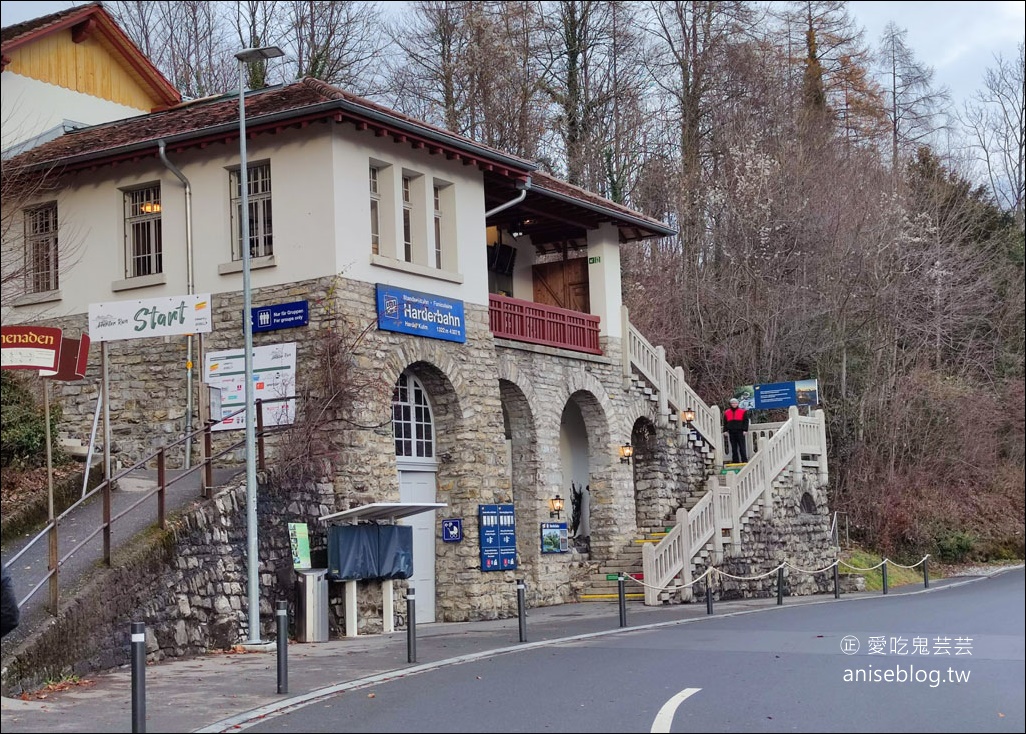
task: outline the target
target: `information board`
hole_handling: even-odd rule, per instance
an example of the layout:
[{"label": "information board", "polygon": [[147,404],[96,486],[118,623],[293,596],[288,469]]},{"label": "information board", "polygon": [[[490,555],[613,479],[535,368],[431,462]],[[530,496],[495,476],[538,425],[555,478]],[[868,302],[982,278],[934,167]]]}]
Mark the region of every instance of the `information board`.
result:
[{"label": "information board", "polygon": [[493,504],[489,505],[479,505],[479,528],[481,571],[491,571],[512,570],[517,568],[516,548],[515,513],[513,504]]},{"label": "information board", "polygon": [[[223,419],[212,428],[216,431],[245,429],[245,370],[244,349],[208,352],[205,357],[206,383],[221,390],[221,415],[211,415],[213,420]],[[253,359],[254,399],[267,401],[293,396],[295,392],[296,356],[296,342],[253,347]],[[274,426],[292,424],[295,418],[295,399],[264,404],[262,418],[264,426]]]}]

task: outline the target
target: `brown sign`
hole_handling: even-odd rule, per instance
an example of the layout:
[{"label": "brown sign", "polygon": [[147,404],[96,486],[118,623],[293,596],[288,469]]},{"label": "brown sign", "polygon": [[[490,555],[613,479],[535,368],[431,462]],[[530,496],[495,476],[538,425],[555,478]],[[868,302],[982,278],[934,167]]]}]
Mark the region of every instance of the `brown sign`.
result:
[{"label": "brown sign", "polygon": [[58,370],[62,343],[62,332],[61,328],[33,326],[2,326],[0,330],[0,338],[2,345],[0,352],[0,368],[7,369]]},{"label": "brown sign", "polygon": [[83,379],[86,372],[90,339],[87,334],[83,334],[80,339],[63,338],[58,368],[56,372],[49,370],[40,370],[41,377],[65,381],[73,381]]}]

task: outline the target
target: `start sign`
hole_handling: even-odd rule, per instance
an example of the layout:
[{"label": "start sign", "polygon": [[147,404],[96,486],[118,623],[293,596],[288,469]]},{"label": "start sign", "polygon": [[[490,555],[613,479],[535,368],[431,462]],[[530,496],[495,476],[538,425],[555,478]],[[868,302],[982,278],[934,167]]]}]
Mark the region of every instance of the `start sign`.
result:
[{"label": "start sign", "polygon": [[62,329],[53,327],[25,326],[2,326],[0,330],[0,340],[2,340],[2,351],[0,351],[0,365],[4,369],[58,370],[62,341]]}]

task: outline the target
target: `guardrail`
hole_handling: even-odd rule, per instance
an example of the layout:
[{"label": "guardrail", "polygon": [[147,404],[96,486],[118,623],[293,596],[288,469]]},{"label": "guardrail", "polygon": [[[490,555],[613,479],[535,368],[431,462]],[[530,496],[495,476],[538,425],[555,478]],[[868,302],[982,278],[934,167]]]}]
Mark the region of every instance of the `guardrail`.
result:
[{"label": "guardrail", "polygon": [[[167,488],[202,469],[201,496],[208,500],[213,494],[213,462],[245,444],[245,438],[213,454],[212,449],[212,427],[245,411],[244,407],[185,435],[172,443],[161,447],[100,483],[52,520],[22,548],[4,564],[9,570],[22,557],[45,538],[48,542],[48,571],[19,602],[19,607],[23,606],[46,584],[49,588],[49,612],[56,617],[59,604],[59,570],[81,549],[99,534],[103,532],[103,563],[109,567],[111,563],[111,538],[114,523],[127,515],[155,495],[157,499],[156,524],[163,530],[166,526],[165,503]],[[59,553],[59,528],[71,513],[100,493],[103,497],[103,519],[101,525],[90,532],[61,557]],[[154,460],[157,467],[157,486],[144,494],[116,514],[112,514],[111,491],[118,481],[125,478],[135,470],[145,467]],[[173,478],[168,479],[165,458],[168,451],[195,438],[202,434],[204,443],[204,460]],[[268,400],[256,400],[256,434],[258,445],[258,469],[265,470],[264,436],[271,432],[263,427],[262,404],[297,399],[293,396]]]}]

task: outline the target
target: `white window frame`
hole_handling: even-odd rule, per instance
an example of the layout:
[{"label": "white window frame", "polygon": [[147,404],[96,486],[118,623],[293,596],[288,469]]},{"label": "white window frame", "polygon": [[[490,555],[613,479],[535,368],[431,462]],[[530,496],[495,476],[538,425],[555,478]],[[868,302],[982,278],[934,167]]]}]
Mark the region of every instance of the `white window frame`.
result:
[{"label": "white window frame", "polygon": [[380,255],[381,235],[381,221],[380,168],[372,163],[369,167],[369,181],[371,250],[373,255]]},{"label": "white window frame", "polygon": [[414,214],[413,195],[413,176],[405,174],[402,177],[401,186],[403,229],[403,260],[408,263],[414,262],[414,223],[413,218]]},{"label": "white window frame", "polygon": [[155,183],[124,190],[125,278],[129,279],[163,274],[162,249],[162,218],[161,183]]},{"label": "white window frame", "polygon": [[25,292],[29,294],[47,293],[59,289],[58,208],[56,200],[27,208],[23,210],[25,255]]},{"label": "white window frame", "polygon": [[[249,226],[250,258],[270,257],[274,254],[273,241],[273,213],[271,164],[269,160],[247,164],[248,204],[250,215]],[[241,184],[240,167],[237,166],[229,170],[230,209],[232,222],[233,261],[241,261],[243,255],[241,237]]]},{"label": "white window frame", "polygon": [[404,462],[421,462],[427,464],[435,464],[435,443],[436,439],[433,414],[427,392],[421,382],[413,375],[405,371],[399,377],[393,389],[392,418],[393,434],[396,457]]}]

